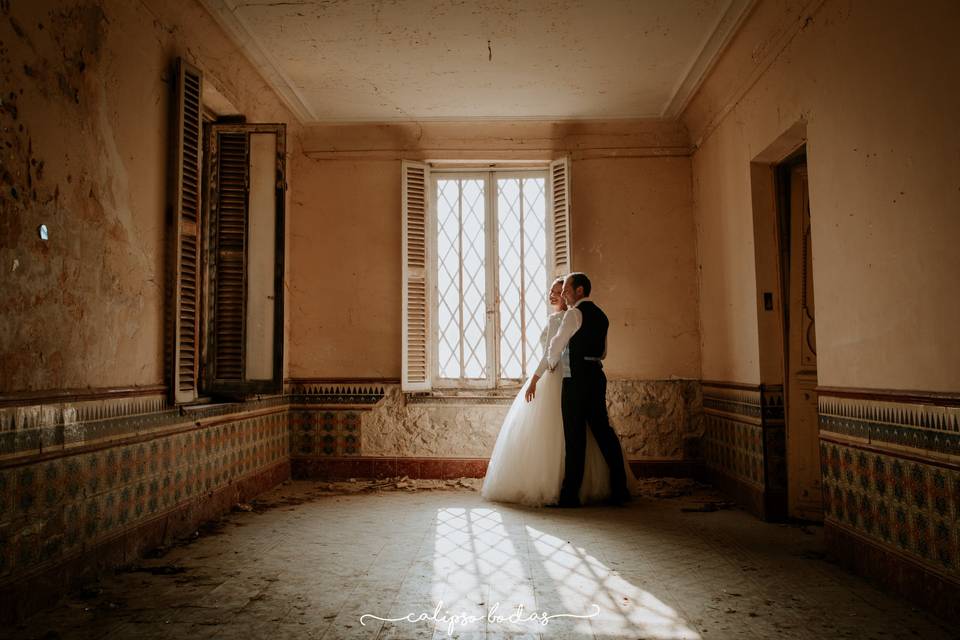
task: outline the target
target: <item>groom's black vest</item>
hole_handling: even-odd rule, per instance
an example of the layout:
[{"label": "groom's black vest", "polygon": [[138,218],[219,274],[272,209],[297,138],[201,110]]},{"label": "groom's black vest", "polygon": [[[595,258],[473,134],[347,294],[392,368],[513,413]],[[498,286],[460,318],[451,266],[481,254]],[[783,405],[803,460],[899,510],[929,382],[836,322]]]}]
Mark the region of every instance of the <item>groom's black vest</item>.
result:
[{"label": "groom's black vest", "polygon": [[583,370],[584,367],[595,367],[604,353],[609,322],[604,312],[591,301],[585,301],[577,306],[582,318],[581,326],[571,338],[569,344],[571,374],[576,375],[578,370]]}]

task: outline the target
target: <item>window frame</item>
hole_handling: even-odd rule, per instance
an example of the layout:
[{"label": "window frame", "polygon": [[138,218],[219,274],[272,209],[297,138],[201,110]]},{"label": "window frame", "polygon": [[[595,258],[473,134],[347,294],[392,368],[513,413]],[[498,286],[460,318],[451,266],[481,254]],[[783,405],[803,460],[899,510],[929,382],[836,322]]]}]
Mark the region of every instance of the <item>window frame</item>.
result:
[{"label": "window frame", "polygon": [[[552,279],[550,265],[550,182],[551,178],[550,163],[521,167],[489,167],[485,168],[453,167],[431,168],[429,180],[429,243],[432,247],[427,272],[428,291],[429,339],[432,347],[429,367],[433,387],[439,390],[491,390],[517,387],[534,372],[525,372],[521,378],[502,378],[500,344],[502,327],[500,305],[499,203],[497,180],[504,179],[542,178],[544,185],[544,273],[547,281]],[[467,180],[480,178],[484,181],[484,222],[485,318],[484,339],[486,351],[485,377],[481,379],[462,378],[445,378],[440,375],[439,350],[439,305],[437,243],[439,219],[437,202],[438,194],[438,180],[453,178]],[[527,341],[526,326],[521,327],[521,354]],[[526,367],[526,360],[521,356],[521,368]]]},{"label": "window frame", "polygon": [[570,273],[573,269],[571,262],[572,237],[571,228],[572,193],[571,162],[570,156],[561,156],[551,160],[534,160],[521,162],[416,160],[400,159],[401,196],[401,391],[406,394],[463,397],[470,390],[442,389],[434,394],[433,362],[436,357],[430,325],[436,321],[432,309],[434,293],[430,267],[436,251],[433,240],[435,216],[431,193],[431,174],[449,169],[455,171],[502,169],[513,170],[548,167],[548,181],[545,195],[547,200],[547,279]]}]

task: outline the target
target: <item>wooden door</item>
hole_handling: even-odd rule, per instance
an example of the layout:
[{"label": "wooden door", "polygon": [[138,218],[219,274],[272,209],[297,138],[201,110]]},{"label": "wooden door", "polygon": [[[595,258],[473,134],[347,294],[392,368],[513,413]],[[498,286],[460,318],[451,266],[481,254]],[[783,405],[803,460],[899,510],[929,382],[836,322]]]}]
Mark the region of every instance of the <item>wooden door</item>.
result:
[{"label": "wooden door", "polygon": [[787,376],[786,413],[788,500],[789,515],[794,518],[816,521],[823,520],[818,436],[817,369],[809,198],[806,162],[792,165],[790,173],[789,223],[790,227],[789,272],[787,320],[788,351],[786,361]]}]

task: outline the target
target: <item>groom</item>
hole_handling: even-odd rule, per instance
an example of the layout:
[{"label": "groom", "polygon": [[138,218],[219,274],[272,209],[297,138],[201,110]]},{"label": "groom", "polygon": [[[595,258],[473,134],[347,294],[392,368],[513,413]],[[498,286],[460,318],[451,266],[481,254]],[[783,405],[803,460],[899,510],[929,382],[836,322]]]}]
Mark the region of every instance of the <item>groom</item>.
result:
[{"label": "groom", "polygon": [[561,293],[568,307],[557,332],[548,345],[547,358],[551,370],[556,369],[565,348],[569,353],[569,374],[565,370],[562,385],[561,403],[565,441],[565,473],[557,507],[579,507],[579,493],[584,473],[586,446],[586,427],[590,427],[610,470],[611,503],[620,505],[629,500],[623,457],[618,437],[609,423],[606,406],[606,380],[601,361],[606,355],[606,339],[609,322],[602,310],[589,299],[591,284],[585,273],[574,272],[566,276]]}]

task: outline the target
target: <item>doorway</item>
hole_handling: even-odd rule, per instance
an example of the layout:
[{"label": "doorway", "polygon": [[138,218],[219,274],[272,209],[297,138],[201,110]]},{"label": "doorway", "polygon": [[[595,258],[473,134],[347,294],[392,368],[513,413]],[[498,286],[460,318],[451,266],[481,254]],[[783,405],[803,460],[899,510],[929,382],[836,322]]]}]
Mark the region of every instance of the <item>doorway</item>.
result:
[{"label": "doorway", "polygon": [[806,150],[803,146],[775,167],[782,307],[783,347],[785,441],[788,516],[793,519],[823,521],[822,495],[819,456],[815,303],[813,281],[813,255]]},{"label": "doorway", "polygon": [[819,454],[819,419],[817,389],[817,358],[813,266],[814,258],[807,168],[806,121],[800,120],[785,131],[750,162],[757,297],[757,312],[762,410],[765,510],[767,520],[793,519],[818,522],[823,521],[822,486]]}]

